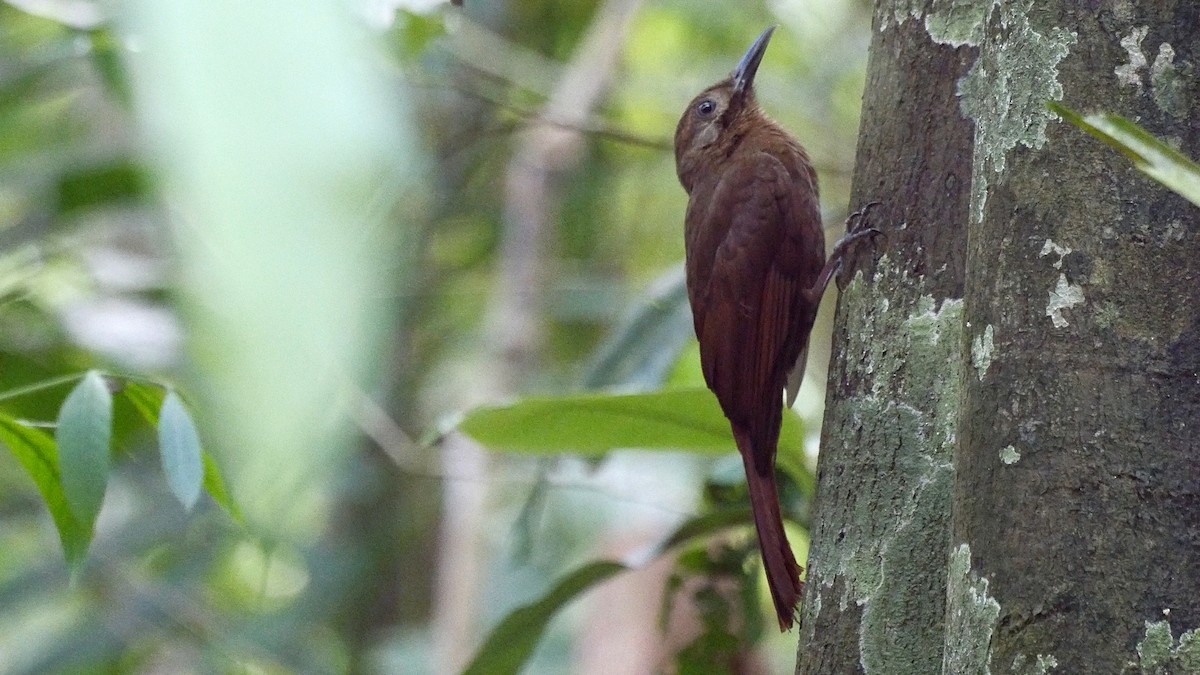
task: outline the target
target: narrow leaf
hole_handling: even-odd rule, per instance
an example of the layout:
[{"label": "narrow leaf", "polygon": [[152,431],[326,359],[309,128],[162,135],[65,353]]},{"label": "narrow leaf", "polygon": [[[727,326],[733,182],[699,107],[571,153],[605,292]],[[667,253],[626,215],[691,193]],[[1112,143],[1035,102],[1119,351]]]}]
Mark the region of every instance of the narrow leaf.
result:
[{"label": "narrow leaf", "polygon": [[753,524],[753,513],[749,507],[719,509],[688,519],[677,527],[673,533],[660,543],[655,552],[656,556],[665,553],[672,548],[685,542],[733,527]]},{"label": "narrow leaf", "polygon": [[1120,151],[1134,163],[1135,167],[1164,186],[1179,194],[1200,207],[1200,167],[1181,153],[1158,139],[1139,126],[1120,116],[1109,114],[1094,114],[1083,116],[1064,106],[1051,102],[1050,108],[1063,118]]},{"label": "narrow leaf", "polygon": [[587,589],[628,568],[621,564],[609,561],[596,561],[583,566],[560,580],[552,590],[540,599],[515,610],[502,620],[492,632],[465,671],[463,675],[508,675],[518,673],[535,649],[547,625],[557,611]]},{"label": "narrow leaf", "polygon": [[[238,523],[243,523],[242,513],[226,487],[224,479],[210,453],[202,450],[201,456],[203,467],[203,487],[218,505]],[[156,427],[160,424],[159,417],[165,398],[164,392],[161,387],[138,382],[129,382],[122,392],[150,425]]]},{"label": "narrow leaf", "polygon": [[130,159],[93,167],[73,168],[59,179],[57,202],[60,217],[66,217],[83,210],[114,204],[133,203],[146,200],[149,180],[145,171]]},{"label": "narrow leaf", "polygon": [[188,510],[192,509],[199,497],[204,476],[201,446],[195,426],[187,410],[173,390],[166,394],[159,416],[158,433],[163,470],[172,493]]},{"label": "narrow leaf", "polygon": [[159,413],[165,399],[165,393],[162,387],[140,382],[129,381],[125,383],[121,393],[138,411],[150,426],[157,427],[159,420]]},{"label": "narrow leaf", "polygon": [[46,431],[28,426],[5,414],[0,413],[0,442],[7,446],[33,480],[46,504],[57,529],[68,565],[73,572],[78,572],[84,559],[93,534],[91,521],[83,521],[76,517],[67,501],[61,482],[58,464],[58,455],[53,439]]},{"label": "narrow leaf", "polygon": [[62,487],[73,512],[78,519],[90,525],[94,522],[103,501],[111,464],[112,404],[111,395],[101,375],[95,371],[89,371],[82,381],[71,391],[60,409],[55,437],[58,445]]},{"label": "narrow leaf", "polygon": [[[534,454],[556,454],[570,452],[597,457],[615,449],[631,448],[687,451],[709,454],[718,454],[736,450],[728,422],[713,395],[705,388],[669,390],[642,394],[580,394],[551,398],[528,398],[506,406],[480,408],[468,413],[460,424],[460,430],[484,445],[496,450]],[[802,448],[803,435],[796,415],[785,414],[779,443],[781,448]]]},{"label": "narrow leaf", "polygon": [[695,338],[682,265],[658,280],[647,296],[639,301],[598,349],[583,378],[583,387],[589,389],[618,386],[661,387],[686,346]]},{"label": "narrow leaf", "polygon": [[[555,587],[539,600],[516,609],[501,621],[489,636],[463,674],[468,675],[484,673],[502,675],[517,673],[532,654],[552,617],[579,594],[619,573],[636,568],[609,561],[595,561],[580,568],[560,580]],[[668,553],[671,549],[683,543],[732,527],[753,524],[753,518],[749,507],[720,510],[687,520],[650,552],[646,563]]]},{"label": "narrow leaf", "polygon": [[241,525],[245,525],[244,517],[240,508],[227,488],[219,469],[209,453],[205,452],[203,456],[204,472],[204,479],[203,484],[205,489],[217,504],[236,522]]}]

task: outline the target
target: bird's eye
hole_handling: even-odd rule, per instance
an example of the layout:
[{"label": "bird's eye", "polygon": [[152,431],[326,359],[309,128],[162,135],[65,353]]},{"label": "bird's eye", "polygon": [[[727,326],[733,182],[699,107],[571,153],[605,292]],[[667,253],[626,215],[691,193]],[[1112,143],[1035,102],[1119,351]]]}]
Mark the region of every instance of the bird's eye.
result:
[{"label": "bird's eye", "polygon": [[698,104],[696,109],[699,114],[704,117],[708,117],[714,113],[717,107],[716,103],[710,99],[707,99]]}]

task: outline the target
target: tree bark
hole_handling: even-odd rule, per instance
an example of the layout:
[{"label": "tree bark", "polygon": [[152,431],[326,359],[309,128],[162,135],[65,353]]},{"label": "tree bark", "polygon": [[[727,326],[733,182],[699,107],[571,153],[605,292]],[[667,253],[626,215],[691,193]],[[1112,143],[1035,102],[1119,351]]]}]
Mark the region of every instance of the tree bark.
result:
[{"label": "tree bark", "polygon": [[1043,1],[924,3],[899,0],[877,4],[851,207],[879,200],[873,221],[887,233],[886,251],[873,263],[863,255],[839,300],[797,673],[1182,672],[1200,666],[1200,630],[1200,594],[1200,210],[1136,172],[1122,155],[1053,117],[1044,104],[1056,99],[1075,109],[1112,111],[1133,119],[1194,157],[1200,155],[1200,128],[1188,122],[1199,101],[1200,9],[1190,2],[1139,3]]}]

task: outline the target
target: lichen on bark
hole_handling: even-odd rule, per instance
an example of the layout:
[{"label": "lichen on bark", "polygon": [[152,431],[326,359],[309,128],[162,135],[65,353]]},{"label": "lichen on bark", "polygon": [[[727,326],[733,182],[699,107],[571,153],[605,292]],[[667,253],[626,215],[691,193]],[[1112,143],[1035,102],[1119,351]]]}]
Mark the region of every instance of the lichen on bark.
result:
[{"label": "lichen on bark", "polygon": [[991,365],[995,346],[994,341],[994,327],[989,323],[980,335],[976,336],[972,341],[971,358],[979,379],[983,379]]},{"label": "lichen on bark", "polygon": [[973,68],[958,84],[963,114],[974,120],[976,126],[972,200],[972,217],[974,222],[981,222],[991,177],[1004,173],[1007,153],[1019,145],[1037,149],[1046,143],[1046,125],[1054,116],[1046,107],[1046,101],[1062,99],[1063,89],[1058,80],[1058,64],[1069,54],[1069,47],[1077,41],[1076,33],[1056,27],[1044,35],[1033,28],[1028,15],[1033,4],[1032,0],[1017,0],[992,5],[985,23],[998,20],[1000,31],[986,31],[984,39],[979,43],[979,56]]},{"label": "lichen on bark", "polygon": [[[848,377],[865,385],[827,421],[837,438],[869,437],[888,452],[863,458],[875,465],[861,470],[858,475],[886,476],[886,481],[874,481],[869,489],[838,495],[833,505],[842,515],[821,520],[830,527],[842,523],[839,533],[818,533],[815,540],[837,542],[837,546],[813,549],[809,565],[821,571],[821,582],[807,587],[809,614],[816,615],[825,603],[861,607],[859,665],[865,673],[929,673],[940,667],[940,654],[928,647],[931,640],[940,645],[942,607],[926,601],[931,587],[941,587],[943,580],[935,571],[944,568],[953,473],[951,461],[963,370],[961,300],[944,300],[939,307],[928,294],[906,309],[888,304],[885,288],[912,284],[912,279],[896,271],[885,255],[871,284],[867,284],[860,273],[842,293],[842,305],[855,344],[870,345],[863,358],[847,361]],[[823,597],[834,592],[834,580],[840,581],[837,597]],[[892,514],[887,519],[870,516],[880,511]]]},{"label": "lichen on bark", "polygon": [[978,578],[972,573],[970,547],[966,544],[960,544],[951,555],[947,583],[947,610],[946,643],[941,673],[960,675],[990,675],[991,641],[1001,607],[998,601],[988,594],[989,580]]},{"label": "lichen on bark", "polygon": [[[962,113],[976,122],[975,167],[973,173],[972,213],[974,222],[981,221],[991,176],[1004,173],[1007,153],[1018,145],[1039,149],[1046,141],[1045,127],[1054,117],[1044,104],[1047,100],[1061,100],[1064,91],[1058,80],[1058,66],[1077,39],[1076,33],[1057,27],[1044,34],[1033,29],[1028,16],[1034,4],[1032,0],[947,0],[929,8],[923,3],[910,0],[893,3],[892,11],[883,13],[879,30],[913,19],[923,19],[926,31],[931,39],[940,44],[979,47],[979,55],[972,69],[958,83]],[[994,21],[998,22],[1000,31],[989,31],[987,27]]]},{"label": "lichen on bark", "polygon": [[1200,673],[1200,629],[1194,629],[1184,632],[1177,641],[1172,635],[1170,624],[1165,620],[1154,622],[1147,621],[1144,637],[1137,645],[1136,650],[1138,658],[1136,663],[1128,664],[1132,668],[1136,668],[1141,673]]}]

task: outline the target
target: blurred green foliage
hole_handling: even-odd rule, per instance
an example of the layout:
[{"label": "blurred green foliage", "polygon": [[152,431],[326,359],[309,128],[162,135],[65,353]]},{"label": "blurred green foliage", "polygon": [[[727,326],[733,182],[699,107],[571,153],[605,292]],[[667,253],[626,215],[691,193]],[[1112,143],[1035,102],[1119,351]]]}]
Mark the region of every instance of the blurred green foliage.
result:
[{"label": "blurred green foliage", "polygon": [[[349,177],[329,189],[383,218],[395,231],[345,233],[391,266],[363,311],[385,322],[367,376],[315,391],[329,419],[290,419],[297,428],[357,427],[348,455],[321,469],[322,492],[295,504],[301,532],[275,533],[239,508],[248,473],[238,463],[256,451],[218,442],[229,426],[256,421],[253,404],[215,412],[234,395],[215,385],[229,335],[192,333],[197,308],[183,266],[196,209],[150,150],[159,134],[139,112],[156,95],[130,67],[166,58],[131,6],[112,14],[88,3],[0,3],[0,443],[0,625],[0,650],[11,673],[190,670],[288,672],[426,672],[438,667],[432,620],[443,490],[458,481],[496,484],[483,525],[494,541],[485,554],[476,629],[458,649],[464,666],[489,631],[524,605],[543,608],[525,634],[532,673],[568,670],[578,620],[551,621],[562,602],[614,570],[594,544],[620,529],[642,498],[595,481],[622,458],[560,478],[544,462],[497,454],[485,474],[462,476],[438,461],[440,447],[412,443],[455,413],[518,394],[593,396],[600,387],[644,391],[701,384],[678,272],[684,195],[677,183],[669,144],[680,108],[695,92],[727,73],[750,39],[769,23],[784,23],[758,78],[763,107],[806,142],[821,172],[827,222],[838,223],[848,191],[867,36],[867,3],[776,3],[773,10],[734,3],[668,2],[642,6],[624,39],[619,66],[581,131],[582,148],[552,180],[556,201],[543,248],[539,340],[510,388],[496,390],[493,304],[506,227],[506,181],[511,161],[599,12],[599,4],[533,0],[359,14],[377,74],[415,110],[419,139],[405,151],[421,160],[394,169],[422,173],[421,194]],[[737,462],[665,455],[653,485],[683,485],[684,498],[656,507],[672,524],[648,543],[655,555],[682,555],[667,603],[700,607],[704,632],[680,653],[680,670],[743,654],[774,632],[751,620],[765,605]],[[110,393],[112,442],[54,443],[64,402],[84,382],[93,395],[100,380]],[[796,423],[779,462],[791,479],[789,511],[803,525],[811,486]],[[97,479],[101,445],[113,453],[100,498],[86,480],[75,487],[58,472],[62,451],[83,452],[83,478]],[[238,273],[254,273],[305,244],[255,230],[257,263],[239,264]],[[395,448],[360,412],[360,398],[377,404],[402,437]],[[551,581],[580,570],[604,570],[563,594]],[[290,355],[287,335],[262,339],[264,351]],[[515,557],[518,520],[529,527],[527,557]],[[271,390],[265,376],[244,375],[247,392]],[[541,490],[536,518],[518,518]],[[774,639],[784,663],[792,654],[785,637]],[[732,580],[741,586],[733,596],[717,592]],[[334,272],[314,263],[312,278]],[[197,478],[205,490],[192,507]]]}]

